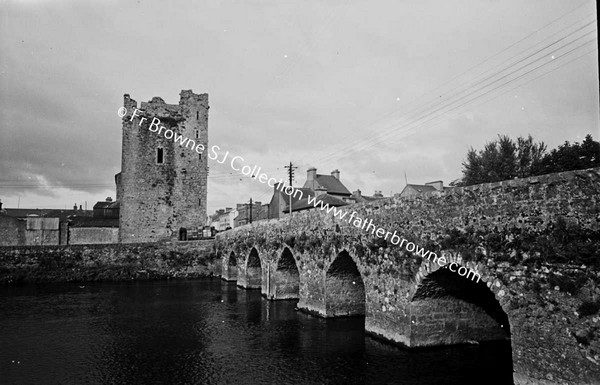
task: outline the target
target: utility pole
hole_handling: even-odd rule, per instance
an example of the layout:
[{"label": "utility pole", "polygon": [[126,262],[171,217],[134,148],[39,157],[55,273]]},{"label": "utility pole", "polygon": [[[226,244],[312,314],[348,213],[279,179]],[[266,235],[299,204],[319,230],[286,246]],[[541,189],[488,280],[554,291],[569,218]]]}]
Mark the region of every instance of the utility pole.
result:
[{"label": "utility pole", "polygon": [[285,166],[288,170],[289,181],[289,185],[292,190],[292,194],[288,194],[289,196],[289,208],[290,218],[292,215],[292,205],[293,185],[294,170],[298,168],[291,163],[290,161],[289,166]]}]

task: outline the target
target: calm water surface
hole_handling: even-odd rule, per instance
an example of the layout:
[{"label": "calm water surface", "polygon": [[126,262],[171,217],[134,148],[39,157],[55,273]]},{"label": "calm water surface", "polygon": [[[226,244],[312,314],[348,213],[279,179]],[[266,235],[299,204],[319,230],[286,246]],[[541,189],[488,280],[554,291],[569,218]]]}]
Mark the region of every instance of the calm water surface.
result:
[{"label": "calm water surface", "polygon": [[262,298],[257,290],[247,291],[217,278],[200,280],[117,283],[55,284],[0,288],[0,384],[412,384],[426,385],[435,384],[512,384],[510,345],[505,342],[485,345],[413,350],[408,351],[372,339],[364,334],[364,319],[356,318],[326,320],[294,311],[296,301],[271,302]]}]

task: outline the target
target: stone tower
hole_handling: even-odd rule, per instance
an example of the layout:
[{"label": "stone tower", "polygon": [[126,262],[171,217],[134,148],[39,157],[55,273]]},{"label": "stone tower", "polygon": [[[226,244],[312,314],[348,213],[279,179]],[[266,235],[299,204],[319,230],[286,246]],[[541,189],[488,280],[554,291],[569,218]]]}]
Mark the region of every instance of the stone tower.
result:
[{"label": "stone tower", "polygon": [[[117,187],[117,198],[120,203],[119,230],[119,240],[124,243],[139,242],[151,242],[167,239],[183,239],[199,230],[205,224],[207,191],[208,101],[208,94],[195,94],[190,90],[181,90],[179,104],[167,104],[159,97],[154,97],[150,102],[142,102],[140,107],[128,94],[124,94],[124,103],[127,113],[123,118],[122,147],[122,162],[121,173],[115,176]],[[160,120],[160,124],[152,126],[153,118]],[[136,116],[132,117],[137,107]],[[159,126],[165,127],[159,130]]]}]

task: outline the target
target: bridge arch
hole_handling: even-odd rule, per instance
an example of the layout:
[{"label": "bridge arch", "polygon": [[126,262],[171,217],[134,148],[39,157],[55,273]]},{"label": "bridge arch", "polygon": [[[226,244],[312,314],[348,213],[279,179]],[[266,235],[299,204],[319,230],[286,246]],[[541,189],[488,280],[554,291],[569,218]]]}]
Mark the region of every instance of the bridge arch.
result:
[{"label": "bridge arch", "polygon": [[325,274],[325,317],[348,316],[354,316],[365,315],[365,285],[360,272],[355,262],[348,252],[344,248],[335,258],[329,266]]},{"label": "bridge arch", "polygon": [[262,266],[258,251],[256,247],[252,247],[248,255],[245,265],[245,278],[240,286],[250,289],[260,289],[262,285]]},{"label": "bridge arch", "polygon": [[267,298],[278,300],[291,299],[299,299],[300,276],[297,262],[290,248],[286,245],[284,247],[277,260],[274,274],[270,278]]},{"label": "bridge arch", "polygon": [[[448,269],[451,263],[458,265],[457,271],[461,267],[478,272],[481,276],[479,280],[475,279],[480,283],[484,283],[494,295],[496,299],[500,304],[504,311],[508,314],[507,299],[508,301],[508,290],[502,282],[489,273],[485,265],[469,261],[464,261],[459,253],[454,253],[443,251],[441,256],[445,257],[447,264],[442,267],[436,262],[432,260],[424,259],[415,277],[414,283],[411,287],[409,292],[411,299],[425,278],[431,273],[440,269]],[[474,276],[471,273],[463,275],[465,278]]]},{"label": "bridge arch", "polygon": [[[450,260],[443,268],[436,263],[425,261],[416,277],[414,286],[411,291],[409,306],[411,319],[410,346],[448,345],[476,341],[507,340],[511,336],[509,316],[493,288],[498,288],[502,286],[499,282],[491,284],[482,267],[470,262],[463,263],[460,257],[447,254],[446,258]],[[455,271],[451,271],[448,267],[450,263],[455,263],[462,268],[476,270],[485,278],[480,281],[469,279]]]},{"label": "bridge arch", "polygon": [[238,272],[237,259],[233,250],[229,254],[225,254],[225,259],[222,274],[222,278],[227,281],[237,281],[238,277]]}]

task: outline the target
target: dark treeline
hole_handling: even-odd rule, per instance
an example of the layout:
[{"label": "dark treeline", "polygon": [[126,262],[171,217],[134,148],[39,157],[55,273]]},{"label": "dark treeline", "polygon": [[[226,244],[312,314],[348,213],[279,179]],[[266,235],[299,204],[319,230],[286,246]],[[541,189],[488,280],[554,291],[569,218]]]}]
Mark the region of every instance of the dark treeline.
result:
[{"label": "dark treeline", "polygon": [[558,172],[590,168],[595,167],[600,167],[600,143],[593,140],[589,133],[581,144],[577,142],[571,144],[567,141],[559,147],[548,152],[547,147],[543,142],[535,143],[530,134],[527,138],[519,137],[515,141],[505,135],[499,135],[497,140],[487,143],[483,150],[477,151],[471,147],[468,152],[466,160],[462,163],[462,178],[453,182],[451,185],[458,186],[466,186],[483,183],[500,181]]}]

